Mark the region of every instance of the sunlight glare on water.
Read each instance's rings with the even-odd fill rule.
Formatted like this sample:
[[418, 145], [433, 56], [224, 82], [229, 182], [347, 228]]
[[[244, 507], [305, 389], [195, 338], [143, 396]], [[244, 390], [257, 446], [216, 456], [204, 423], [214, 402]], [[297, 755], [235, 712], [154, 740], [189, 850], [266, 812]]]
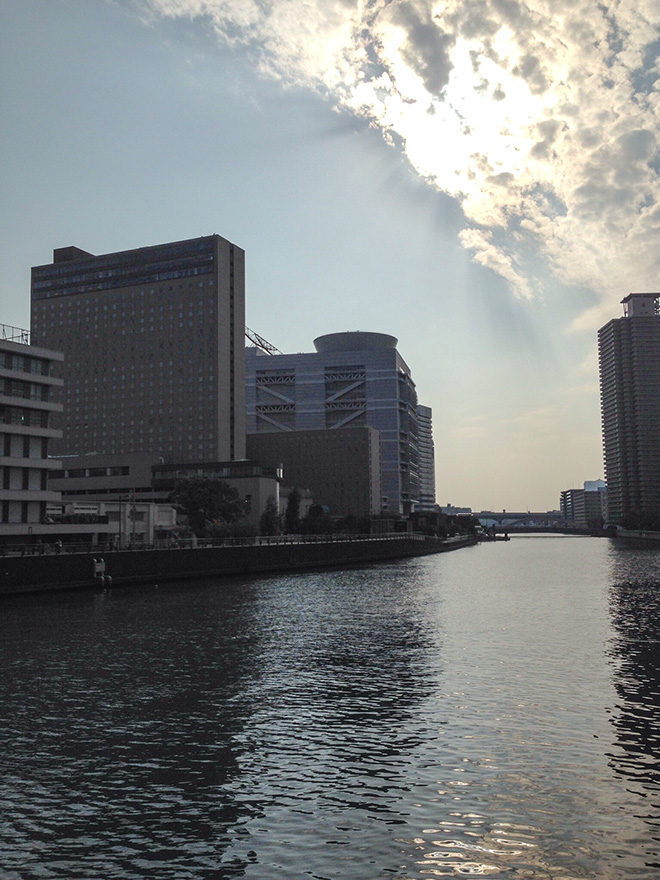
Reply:
[[660, 655], [660, 552], [625, 550], [602, 538], [524, 537], [436, 556], [344, 571], [124, 589], [105, 593], [22, 597], [3, 601], [1, 796], [7, 818], [0, 830], [2, 878], [247, 878], [251, 880], [424, 878], [470, 876], [520, 878], [654, 878], [660, 875], [659, 675]]

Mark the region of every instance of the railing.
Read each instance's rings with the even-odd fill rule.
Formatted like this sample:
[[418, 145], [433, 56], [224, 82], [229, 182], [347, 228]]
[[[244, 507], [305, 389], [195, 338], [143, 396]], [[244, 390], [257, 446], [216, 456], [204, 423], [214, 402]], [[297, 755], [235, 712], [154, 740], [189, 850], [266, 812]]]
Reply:
[[30, 334], [28, 330], [11, 326], [11, 325], [0, 324], [0, 337], [3, 340], [29, 345], [30, 341]]
[[302, 544], [321, 544], [347, 542], [370, 542], [412, 540], [420, 542], [453, 543], [458, 540], [463, 540], [464, 535], [446, 539], [415, 533], [390, 532], [379, 534], [354, 534], [348, 533], [321, 535], [291, 535], [244, 537], [229, 537], [218, 539], [160, 539], [152, 543], [112, 540], [97, 543], [83, 542], [35, 542], [27, 544], [10, 544], [0, 545], [0, 556], [22, 556], [101, 553], [164, 550], [189, 550], [213, 548]]

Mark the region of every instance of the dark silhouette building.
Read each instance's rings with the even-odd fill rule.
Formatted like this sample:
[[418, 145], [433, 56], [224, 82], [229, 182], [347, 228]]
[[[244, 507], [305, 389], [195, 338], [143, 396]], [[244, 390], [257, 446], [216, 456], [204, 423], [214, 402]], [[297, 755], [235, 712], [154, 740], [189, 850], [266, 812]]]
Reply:
[[53, 263], [33, 268], [31, 330], [33, 343], [64, 352], [64, 411], [61, 424], [62, 440], [53, 442], [53, 452], [68, 454], [151, 452], [173, 461], [219, 461], [245, 458], [244, 251], [217, 235], [205, 237], [97, 256], [74, 247], [55, 249]]
[[380, 433], [373, 428], [363, 425], [335, 430], [327, 429], [267, 432], [248, 434], [246, 447], [249, 456], [270, 467], [282, 466], [284, 482], [288, 485], [309, 489], [315, 503], [324, 506], [332, 516], [367, 516], [379, 514], [381, 509], [381, 466]]
[[608, 517], [611, 522], [634, 528], [660, 528], [660, 315], [658, 311], [658, 293], [636, 293], [623, 298], [624, 316], [611, 321], [598, 331], [603, 441], [608, 499]]

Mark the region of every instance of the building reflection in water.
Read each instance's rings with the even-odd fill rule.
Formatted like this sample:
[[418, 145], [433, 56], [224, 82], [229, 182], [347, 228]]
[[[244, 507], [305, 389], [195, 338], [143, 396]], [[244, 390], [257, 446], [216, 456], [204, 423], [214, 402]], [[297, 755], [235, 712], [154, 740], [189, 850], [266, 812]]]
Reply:
[[[625, 778], [627, 791], [640, 798], [638, 815], [651, 826], [653, 840], [660, 843], [660, 551], [656, 549], [634, 549], [612, 546], [610, 605], [615, 636], [611, 649], [615, 669], [614, 684], [620, 699], [612, 718], [617, 738], [615, 750], [608, 755], [610, 765], [615, 772]], [[657, 847], [655, 853], [647, 853], [647, 857], [659, 860], [660, 854]]]
[[[105, 877], [166, 876], [188, 877], [188, 867], [220, 863], [238, 825], [258, 813], [258, 804], [238, 804], [231, 792], [231, 780], [238, 774], [241, 757], [240, 735], [253, 709], [243, 698], [252, 677], [259, 674], [259, 637], [252, 624], [252, 584], [227, 584], [221, 595], [208, 588], [191, 585], [113, 591], [109, 594], [58, 596], [5, 603], [2, 667], [13, 671], [0, 683], [0, 698], [11, 723], [3, 726], [8, 741], [2, 753], [12, 759], [1, 775], [0, 793], [9, 818], [3, 833], [6, 871], [19, 870], [82, 877], [88, 864], [91, 877], [101, 862]], [[242, 859], [233, 853], [225, 876], [242, 876], [251, 856]], [[33, 841], [26, 850], [21, 841]]]

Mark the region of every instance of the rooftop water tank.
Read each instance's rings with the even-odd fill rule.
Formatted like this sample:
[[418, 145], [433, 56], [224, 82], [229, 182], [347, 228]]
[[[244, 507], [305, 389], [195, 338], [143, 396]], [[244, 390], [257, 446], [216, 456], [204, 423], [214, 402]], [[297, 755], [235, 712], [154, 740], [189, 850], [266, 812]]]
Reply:
[[333, 352], [348, 352], [370, 350], [396, 349], [398, 338], [385, 334], [372, 332], [354, 331], [348, 331], [320, 336], [313, 341], [316, 351], [320, 353]]

